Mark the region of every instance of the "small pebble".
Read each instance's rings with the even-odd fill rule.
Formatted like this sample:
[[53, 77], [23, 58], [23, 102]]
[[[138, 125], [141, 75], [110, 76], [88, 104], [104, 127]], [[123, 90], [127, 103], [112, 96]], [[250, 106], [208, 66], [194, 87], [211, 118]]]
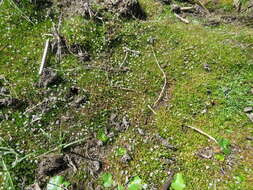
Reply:
[[249, 113], [251, 114], [247, 114], [247, 116], [253, 123], [253, 113]]
[[245, 113], [248, 113], [253, 111], [253, 108], [251, 107], [245, 107], [244, 110]]

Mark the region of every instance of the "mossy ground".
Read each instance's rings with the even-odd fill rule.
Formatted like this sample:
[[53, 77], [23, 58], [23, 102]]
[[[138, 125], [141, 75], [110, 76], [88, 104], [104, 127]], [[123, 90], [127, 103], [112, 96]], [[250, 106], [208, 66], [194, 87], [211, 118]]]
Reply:
[[[253, 29], [242, 25], [225, 24], [215, 27], [206, 27], [201, 24], [203, 19], [194, 17], [190, 18], [192, 23], [188, 25], [179, 22], [170, 11], [169, 7], [152, 0], [139, 0], [142, 6], [148, 15], [147, 20], [124, 20], [116, 18], [112, 15], [107, 15], [110, 19], [106, 22], [97, 24], [79, 17], [65, 18], [63, 25], [62, 32], [70, 43], [78, 42], [88, 47], [91, 58], [89, 65], [116, 68], [123, 62], [125, 56], [123, 46], [140, 52], [139, 56], [129, 55], [125, 64], [131, 71], [124, 73], [107, 72], [96, 69], [87, 70], [73, 55], [66, 55], [60, 64], [51, 57], [49, 65], [60, 73], [64, 81], [58, 86], [49, 87], [47, 96], [64, 97], [68, 87], [75, 85], [89, 92], [90, 96], [89, 104], [82, 108], [76, 110], [67, 108], [60, 100], [50, 112], [43, 116], [41, 124], [37, 125], [25, 125], [31, 118], [23, 115], [24, 109], [17, 110], [5, 109], [0, 112], [8, 113], [11, 119], [1, 121], [0, 135], [5, 141], [0, 146], [12, 147], [22, 156], [32, 153], [41, 154], [53, 149], [63, 143], [71, 142], [79, 139], [90, 133], [96, 133], [106, 127], [110, 113], [115, 112], [130, 117], [131, 127], [108, 143], [111, 148], [106, 157], [104, 171], [112, 173], [114, 180], [124, 185], [126, 177], [140, 176], [148, 185], [148, 189], [161, 187], [167, 177], [168, 171], [179, 171], [183, 173], [188, 189], [214, 189], [215, 183], [218, 189], [236, 189], [249, 190], [253, 188], [252, 175], [252, 141], [247, 141], [246, 137], [253, 135], [252, 124], [243, 111], [244, 107], [253, 106], [251, 90], [253, 82], [253, 51], [252, 47], [253, 39]], [[31, 12], [21, 9], [26, 15], [30, 15], [35, 25], [22, 18], [18, 11], [9, 5], [8, 1], [3, 1], [0, 12], [0, 57], [0, 73], [7, 80], [3, 83], [10, 89], [12, 96], [26, 101], [30, 105], [34, 105], [42, 101], [45, 97], [41, 89], [34, 85], [38, 80], [38, 69], [47, 33], [51, 32], [52, 22], [48, 19], [41, 19], [36, 22], [36, 15]], [[229, 156], [223, 161], [216, 159], [202, 159], [195, 155], [201, 149], [208, 146], [214, 147], [215, 144], [196, 132], [181, 126], [190, 125], [201, 129], [217, 139], [222, 137], [229, 140], [234, 147], [232, 168], [227, 167]], [[36, 159], [32, 156], [23, 161], [10, 171], [15, 188], [20, 189], [18, 185], [25, 180], [26, 185], [34, 182]], [[160, 92], [163, 85], [163, 79], [162, 74], [156, 64], [152, 47], [168, 78], [168, 89], [166, 89], [169, 99], [157, 111], [157, 115], [153, 115], [147, 106], [153, 104]], [[123, 165], [115, 154], [117, 147], [125, 147], [132, 146], [131, 155], [133, 159], [129, 164]], [[151, 137], [158, 133], [176, 147], [178, 151], [168, 150]], [[86, 177], [85, 172], [80, 171], [68, 179], [72, 182], [85, 183]], [[62, 116], [71, 115], [75, 119], [57, 126], [56, 122]], [[176, 160], [173, 164], [164, 164], [162, 158], [172, 158]], [[148, 136], [144, 137], [137, 132], [136, 128], [142, 128]], [[3, 190], [10, 183], [0, 177]], [[8, 167], [14, 158], [3, 156]], [[210, 72], [204, 69], [205, 64], [209, 64]], [[153, 45], [149, 44], [150, 38], [155, 39]]]

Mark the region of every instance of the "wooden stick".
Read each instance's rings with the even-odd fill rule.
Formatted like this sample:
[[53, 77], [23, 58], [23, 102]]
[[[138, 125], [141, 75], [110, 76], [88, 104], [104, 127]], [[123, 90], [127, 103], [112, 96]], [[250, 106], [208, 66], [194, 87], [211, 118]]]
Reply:
[[200, 0], [198, 0], [196, 3], [204, 9], [209, 16], [210, 14], [210, 12]]
[[119, 67], [121, 68], [125, 63], [127, 59], [128, 55], [128, 51], [126, 51], [125, 54], [124, 60], [123, 61], [120, 65]]
[[164, 84], [159, 96], [155, 102], [154, 101], [153, 107], [157, 107], [155, 106], [159, 103], [163, 96], [164, 95], [167, 84], [167, 77], [164, 71], [161, 67], [159, 63], [153, 48], [152, 46], [152, 51], [156, 61], [156, 63], [161, 72], [162, 72], [164, 80]]
[[50, 40], [48, 39], [47, 38], [45, 45], [44, 51], [41, 63], [39, 73], [39, 75], [41, 75], [43, 71], [46, 64], [46, 59], [48, 52]]
[[154, 115], [157, 115], [157, 111], [156, 113], [155, 110], [149, 105], [148, 104], [148, 108], [152, 111]]
[[181, 7], [180, 10], [184, 12], [185, 11], [190, 11], [196, 8], [192, 7]]
[[207, 137], [211, 140], [215, 142], [217, 144], [218, 144], [217, 140], [213, 137], [211, 136], [199, 129], [191, 126], [185, 126], [192, 129], [203, 135]]
[[175, 12], [175, 15], [178, 19], [187, 24], [191, 23], [186, 19], [185, 19], [177, 14]]

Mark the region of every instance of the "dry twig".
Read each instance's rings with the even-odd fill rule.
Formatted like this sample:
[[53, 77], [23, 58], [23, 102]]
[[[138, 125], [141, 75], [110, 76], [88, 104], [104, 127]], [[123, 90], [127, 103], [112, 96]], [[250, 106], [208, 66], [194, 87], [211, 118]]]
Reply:
[[62, 13], [59, 18], [58, 24], [56, 28], [55, 24], [53, 24], [53, 35], [57, 42], [57, 48], [56, 57], [58, 62], [60, 62], [62, 58], [62, 37], [60, 35], [60, 28], [62, 24], [63, 17]]
[[175, 16], [181, 21], [187, 24], [191, 23], [186, 19], [175, 13]]
[[180, 11], [184, 12], [187, 11], [191, 11], [195, 9], [194, 7], [180, 7]]
[[207, 137], [211, 140], [215, 142], [217, 144], [218, 144], [217, 140], [213, 137], [211, 136], [199, 129], [191, 126], [185, 126], [192, 129], [203, 135]]
[[164, 95], [166, 89], [167, 83], [167, 77], [164, 71], [160, 65], [158, 61], [157, 57], [154, 51], [153, 47], [152, 46], [152, 51], [155, 59], [156, 61], [156, 63], [161, 72], [162, 72], [164, 80], [164, 84], [161, 91], [159, 96], [155, 102], [154, 101], [153, 107], [156, 107], [157, 105], [161, 100]]
[[41, 75], [43, 71], [46, 64], [46, 58], [48, 53], [50, 41], [51, 40], [47, 39], [45, 45], [44, 51], [40, 67], [39, 74], [40, 75]]
[[157, 113], [149, 104], [148, 107], [153, 113], [153, 114], [157, 115]]
[[203, 2], [200, 1], [202, 0], [194, 0], [194, 4], [195, 3], [201, 7], [209, 16], [210, 14], [210, 12], [203, 3]]

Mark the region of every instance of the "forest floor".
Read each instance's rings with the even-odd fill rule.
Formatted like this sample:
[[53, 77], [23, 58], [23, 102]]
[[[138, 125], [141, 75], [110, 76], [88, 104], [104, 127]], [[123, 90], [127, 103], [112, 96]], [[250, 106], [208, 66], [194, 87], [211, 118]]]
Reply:
[[[200, 5], [188, 14], [172, 9], [172, 5], [162, 3], [155, 0], [139, 0], [143, 12], [139, 18], [126, 18], [109, 11], [105, 11], [99, 6], [93, 10], [103, 10], [97, 14], [80, 16], [70, 13], [52, 12], [51, 3], [35, 5], [27, 1], [16, 3], [10, 0], [3, 0], [0, 4], [0, 161], [0, 189], [4, 190], [25, 189], [36, 190], [45, 188], [49, 180], [54, 176], [62, 176], [69, 184], [68, 189], [82, 190], [103, 189], [132, 189], [165, 190], [164, 184], [172, 182], [168, 179], [178, 173], [182, 174], [187, 190], [213, 189], [253, 190], [253, 71], [253, 19], [244, 13], [238, 13], [232, 5], [232, 1], [223, 1], [204, 5], [211, 13], [207, 13]], [[52, 40], [46, 66], [41, 76], [38, 73], [47, 38]], [[181, 7], [196, 6], [182, 1], [174, 1]], [[188, 20], [189, 25], [176, 17], [175, 10], [180, 17]], [[141, 182], [135, 188], [130, 184]], [[200, 133], [196, 129], [205, 132], [209, 137]]]

